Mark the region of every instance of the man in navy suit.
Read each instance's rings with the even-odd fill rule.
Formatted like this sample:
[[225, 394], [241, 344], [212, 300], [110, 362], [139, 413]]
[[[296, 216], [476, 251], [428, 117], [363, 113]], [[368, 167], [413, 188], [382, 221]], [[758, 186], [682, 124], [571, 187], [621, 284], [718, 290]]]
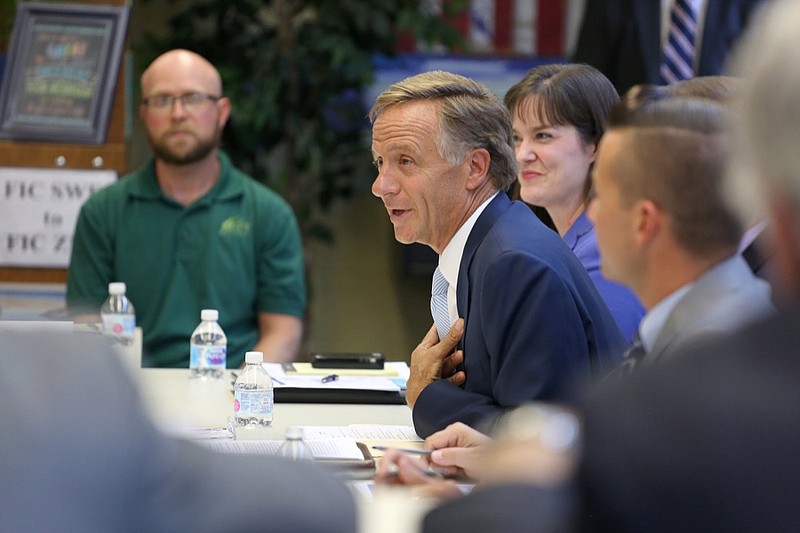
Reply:
[[[659, 72], [672, 1], [636, 0], [588, 0], [585, 4], [584, 16], [573, 61], [587, 63], [597, 68], [607, 76], [621, 93], [640, 83], [661, 84]], [[698, 14], [697, 21], [699, 30], [696, 34], [694, 69], [694, 75], [717, 75], [722, 73], [730, 50], [750, 21], [753, 14], [761, 0], [695, 0], [693, 3]]]
[[[509, 113], [498, 99], [482, 85], [458, 75], [439, 71], [420, 74], [391, 86], [378, 97], [369, 115], [373, 123], [372, 150], [378, 174], [371, 191], [385, 203], [398, 242], [427, 244], [439, 254], [439, 270], [446, 281], [446, 307], [412, 355], [407, 395], [417, 433], [424, 437], [458, 420], [470, 425], [490, 424], [504, 412], [532, 399], [553, 399], [576, 377], [599, 376], [616, 364], [624, 342], [609, 312], [580, 263], [556, 233], [546, 228], [524, 204], [510, 201], [505, 192], [517, 176]], [[448, 331], [456, 339], [463, 334], [458, 350], [450, 354], [433, 348]]]

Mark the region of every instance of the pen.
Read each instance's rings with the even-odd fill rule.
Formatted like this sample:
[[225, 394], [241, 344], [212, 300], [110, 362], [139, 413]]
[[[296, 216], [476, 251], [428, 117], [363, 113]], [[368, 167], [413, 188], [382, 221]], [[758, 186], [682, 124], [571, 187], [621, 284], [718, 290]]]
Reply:
[[339, 376], [336, 374], [331, 374], [321, 378], [321, 382], [323, 383], [327, 383], [338, 380]]
[[[434, 468], [427, 467], [429, 468], [420, 468], [419, 471], [422, 475], [433, 477], [442, 478], [447, 477], [445, 473]], [[397, 464], [393, 463], [388, 466], [386, 475], [390, 478], [396, 477], [399, 473], [399, 470]]]
[[427, 456], [430, 455], [433, 450], [426, 450], [411, 448], [397, 447], [382, 445], [375, 445], [371, 447], [376, 450], [383, 451], [396, 450], [401, 452], [410, 454]]

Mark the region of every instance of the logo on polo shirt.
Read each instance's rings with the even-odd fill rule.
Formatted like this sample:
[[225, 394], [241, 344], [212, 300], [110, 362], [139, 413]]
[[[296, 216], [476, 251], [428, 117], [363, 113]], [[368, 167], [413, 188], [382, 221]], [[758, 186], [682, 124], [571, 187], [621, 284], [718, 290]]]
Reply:
[[251, 225], [248, 221], [238, 216], [234, 216], [223, 221], [218, 232], [220, 236], [246, 236], [250, 234]]

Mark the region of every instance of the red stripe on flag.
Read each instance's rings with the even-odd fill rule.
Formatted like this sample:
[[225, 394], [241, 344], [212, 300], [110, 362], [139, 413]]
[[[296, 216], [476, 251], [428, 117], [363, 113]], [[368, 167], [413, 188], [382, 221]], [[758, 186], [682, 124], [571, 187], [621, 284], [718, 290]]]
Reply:
[[538, 0], [538, 16], [536, 37], [537, 43], [536, 42], [537, 55], [542, 56], [559, 55], [563, 55], [564, 51], [565, 15], [565, 0]]
[[494, 28], [494, 47], [496, 53], [509, 53], [513, 51], [512, 36], [513, 35], [512, 28], [513, 0], [495, 0], [494, 5], [494, 17], [495, 21]]

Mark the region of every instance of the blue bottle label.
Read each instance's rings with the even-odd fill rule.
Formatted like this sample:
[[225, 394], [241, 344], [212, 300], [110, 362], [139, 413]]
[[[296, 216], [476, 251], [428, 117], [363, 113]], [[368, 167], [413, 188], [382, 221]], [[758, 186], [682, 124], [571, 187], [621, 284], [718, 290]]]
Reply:
[[226, 346], [202, 346], [192, 345], [190, 353], [190, 368], [197, 368], [206, 366], [211, 367], [226, 366]]

